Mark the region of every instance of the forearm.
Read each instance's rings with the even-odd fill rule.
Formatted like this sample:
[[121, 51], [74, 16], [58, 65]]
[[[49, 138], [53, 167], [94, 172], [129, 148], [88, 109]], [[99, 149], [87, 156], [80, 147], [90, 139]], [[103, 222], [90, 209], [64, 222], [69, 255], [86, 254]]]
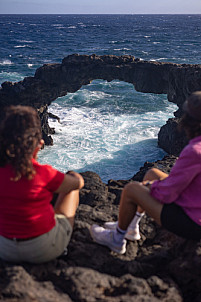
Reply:
[[62, 183], [59, 188], [54, 192], [59, 193], [68, 193], [74, 190], [78, 190], [82, 188], [84, 185], [84, 180], [82, 176], [78, 173], [73, 171], [70, 171], [65, 174], [64, 179]]
[[74, 171], [68, 171], [67, 174], [73, 177], [78, 180], [79, 184], [78, 182], [78, 188], [76, 189], [81, 189], [84, 185], [84, 180], [82, 176], [80, 176], [82, 175]]

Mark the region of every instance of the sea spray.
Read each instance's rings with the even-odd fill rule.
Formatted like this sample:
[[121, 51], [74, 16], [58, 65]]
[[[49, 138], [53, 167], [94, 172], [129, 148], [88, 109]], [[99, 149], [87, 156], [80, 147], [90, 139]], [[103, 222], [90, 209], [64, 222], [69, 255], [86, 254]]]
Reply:
[[[160, 128], [166, 121], [168, 117], [172, 117], [175, 110], [176, 106], [168, 102], [166, 95], [159, 95], [137, 93], [134, 89], [133, 85], [115, 81], [108, 83], [104, 81], [96, 80], [90, 85], [84, 87], [77, 92], [58, 99], [49, 106], [49, 111], [60, 117], [60, 123], [56, 120], [49, 119], [50, 126], [54, 128], [56, 132], [53, 136], [54, 142], [54, 146], [46, 147], [41, 152], [39, 158], [40, 162], [45, 163], [50, 163], [56, 168], [65, 172], [70, 169], [76, 170], [80, 172], [89, 170], [97, 173], [101, 176], [102, 180], [106, 182], [110, 179], [126, 179], [132, 177], [133, 175], [146, 160], [151, 161], [161, 158], [165, 153], [157, 145], [157, 135]], [[121, 87], [123, 84], [123, 92], [117, 91], [117, 87]], [[125, 98], [124, 89], [127, 93], [128, 99]], [[102, 90], [104, 86], [104, 93]]]

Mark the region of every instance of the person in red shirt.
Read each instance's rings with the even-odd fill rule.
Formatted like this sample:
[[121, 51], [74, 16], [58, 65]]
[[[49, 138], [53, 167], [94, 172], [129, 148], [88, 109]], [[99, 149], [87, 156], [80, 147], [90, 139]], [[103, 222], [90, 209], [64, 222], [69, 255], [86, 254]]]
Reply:
[[[31, 107], [18, 105], [7, 107], [0, 125], [0, 234], [0, 258], [7, 261], [16, 262], [22, 262], [41, 263], [49, 261], [61, 255], [65, 250], [70, 240], [72, 232], [76, 210], [79, 203], [79, 191], [84, 185], [84, 181], [81, 175], [73, 171], [69, 171], [66, 175], [49, 165], [41, 165], [37, 160], [37, 155], [43, 144], [41, 129], [41, 123], [37, 111]], [[54, 193], [58, 193], [58, 197], [55, 204], [54, 209], [51, 203]]]

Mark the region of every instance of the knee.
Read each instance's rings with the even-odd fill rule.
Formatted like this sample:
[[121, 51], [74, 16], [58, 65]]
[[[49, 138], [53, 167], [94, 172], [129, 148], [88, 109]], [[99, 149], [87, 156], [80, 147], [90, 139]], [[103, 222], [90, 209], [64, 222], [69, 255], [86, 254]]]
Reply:
[[158, 173], [159, 169], [155, 168], [152, 168], [148, 170], [145, 175], [143, 179], [144, 180], [152, 180], [152, 179], [156, 177], [154, 176]]
[[130, 198], [134, 197], [136, 191], [137, 193], [138, 189], [141, 185], [139, 182], [135, 181], [130, 183], [129, 183], [125, 186], [123, 191], [125, 195], [126, 194], [128, 197], [132, 197]]

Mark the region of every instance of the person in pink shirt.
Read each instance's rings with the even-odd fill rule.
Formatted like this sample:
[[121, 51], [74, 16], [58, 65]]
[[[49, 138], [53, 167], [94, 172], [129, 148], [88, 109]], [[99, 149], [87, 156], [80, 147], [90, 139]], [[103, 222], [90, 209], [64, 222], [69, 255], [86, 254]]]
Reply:
[[179, 236], [189, 239], [200, 241], [201, 237], [201, 91], [196, 91], [185, 101], [183, 108], [184, 114], [181, 119], [180, 124], [180, 128], [185, 130], [186, 134], [189, 139], [188, 145], [184, 148], [169, 175], [155, 168], [148, 170], [142, 182], [131, 182], [125, 186], [122, 193], [120, 202], [118, 222], [115, 229], [104, 228], [95, 224], [91, 226], [90, 232], [94, 241], [105, 246], [118, 253], [122, 254], [126, 252], [126, 242], [125, 237], [128, 227], [136, 213], [137, 208], [142, 209], [156, 221], [160, 225]]
[[[41, 129], [41, 123], [37, 111], [29, 106], [8, 106], [5, 110], [3, 118], [0, 123], [0, 232], [0, 258], [7, 261], [16, 262], [22, 262], [41, 263], [49, 261], [61, 255], [66, 249], [71, 237], [74, 221], [75, 214], [79, 203], [79, 190], [84, 186], [84, 181], [81, 175], [70, 170], [66, 175], [49, 165], [41, 165], [37, 160], [37, 155], [43, 144]], [[54, 193], [58, 193], [58, 197], [55, 204], [54, 209], [51, 203]]]

